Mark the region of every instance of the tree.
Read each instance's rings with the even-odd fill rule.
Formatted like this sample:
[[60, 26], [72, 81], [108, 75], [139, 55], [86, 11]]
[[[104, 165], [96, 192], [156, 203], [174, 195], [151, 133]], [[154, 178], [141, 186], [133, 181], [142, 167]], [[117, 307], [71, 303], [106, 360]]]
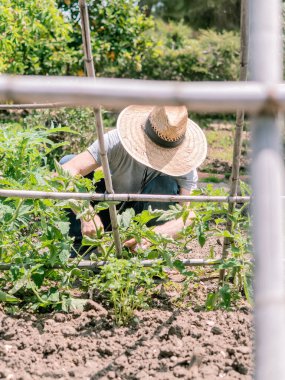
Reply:
[[[133, 0], [91, 0], [88, 3], [92, 47], [95, 63], [95, 67], [98, 75], [111, 76], [131, 76], [141, 70], [141, 65], [142, 59], [146, 54], [150, 54], [154, 45], [150, 34], [145, 34], [146, 31], [152, 29], [154, 25], [152, 18], [146, 17], [137, 5], [137, 1]], [[74, 33], [73, 40], [75, 49], [80, 49], [82, 42], [81, 37], [79, 9], [77, 0], [58, 0], [59, 8], [66, 14], [73, 26]]]
[[140, 0], [139, 4], [142, 10], [146, 7], [146, 13], [155, 15], [161, 17], [166, 21], [172, 20], [177, 21], [183, 21], [193, 28], [200, 29], [204, 29], [213, 28], [219, 31], [226, 29], [227, 30], [235, 30], [239, 28], [240, 20], [240, 0], [174, 0]]
[[73, 51], [68, 48], [67, 44], [71, 39], [71, 26], [65, 21], [63, 16], [56, 6], [55, 0], [48, 0], [41, 2], [34, 0], [1, 0], [0, 7], [0, 49], [1, 53], [0, 58], [0, 72], [22, 74], [68, 74], [71, 66], [75, 63], [75, 55]]

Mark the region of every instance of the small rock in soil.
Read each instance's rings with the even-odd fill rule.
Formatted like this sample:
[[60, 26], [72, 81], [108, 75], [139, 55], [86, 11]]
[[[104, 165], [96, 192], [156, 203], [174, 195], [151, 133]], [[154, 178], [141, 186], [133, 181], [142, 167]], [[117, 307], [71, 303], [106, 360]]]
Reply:
[[235, 354], [235, 349], [231, 347], [228, 347], [226, 350], [229, 355], [231, 356]]
[[78, 334], [74, 327], [70, 326], [66, 326], [62, 328], [61, 331], [64, 336], [74, 336], [78, 335]]
[[175, 377], [180, 378], [185, 378], [187, 374], [187, 372], [190, 372], [184, 369], [186, 368], [176, 367], [175, 369], [174, 367], [173, 373]]
[[232, 368], [239, 373], [243, 375], [246, 375], [248, 371], [248, 368], [241, 362], [236, 359], [235, 359], [232, 365]]
[[164, 346], [164, 347], [160, 349], [159, 358], [169, 358], [173, 356], [174, 356], [175, 352], [173, 350], [172, 346], [168, 345], [170, 346]]
[[56, 315], [55, 313], [54, 319], [56, 322], [61, 323], [65, 322], [66, 321], [66, 317], [65, 315], [61, 313], [57, 313]]
[[236, 348], [236, 351], [242, 354], [246, 355], [250, 353], [251, 351], [249, 347], [245, 346], [240, 346]]
[[221, 328], [217, 326], [213, 326], [211, 330], [211, 332], [215, 335], [221, 335], [223, 333]]
[[148, 374], [144, 371], [141, 371], [135, 375], [135, 379], [138, 380], [145, 380], [149, 378]]

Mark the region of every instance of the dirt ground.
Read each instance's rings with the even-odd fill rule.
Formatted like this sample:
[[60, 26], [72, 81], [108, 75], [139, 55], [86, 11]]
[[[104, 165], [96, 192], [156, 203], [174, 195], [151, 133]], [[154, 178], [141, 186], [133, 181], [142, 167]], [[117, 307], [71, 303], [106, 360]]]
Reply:
[[[208, 270], [205, 279], [190, 283], [187, 301], [179, 306], [173, 301], [178, 295], [183, 279], [180, 275], [171, 274], [173, 283], [166, 287], [161, 285], [161, 291], [153, 301], [153, 307], [147, 310], [137, 312], [135, 322], [129, 327], [116, 327], [107, 310], [92, 300], [87, 311], [68, 314], [57, 313], [40, 315], [24, 314], [17, 316], [9, 316], [0, 310], [0, 378], [13, 380], [44, 379], [103, 379], [139, 380], [154, 379], [160, 380], [183, 379], [251, 379], [253, 375], [252, 350], [253, 327], [251, 309], [249, 305], [243, 302], [231, 312], [222, 310], [207, 312], [198, 307], [203, 304], [208, 290], [216, 287], [217, 281]], [[219, 242], [211, 240], [202, 248], [194, 245], [189, 257], [202, 257], [214, 245], [218, 255], [221, 249]]]

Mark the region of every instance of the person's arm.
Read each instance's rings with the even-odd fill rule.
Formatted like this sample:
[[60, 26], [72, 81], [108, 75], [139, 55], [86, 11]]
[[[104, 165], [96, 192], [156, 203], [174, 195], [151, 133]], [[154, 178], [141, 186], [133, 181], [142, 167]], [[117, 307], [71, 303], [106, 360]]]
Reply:
[[72, 175], [74, 176], [79, 175], [85, 176], [87, 175], [96, 169], [100, 166], [95, 160], [91, 154], [87, 151], [85, 151], [75, 156], [70, 160], [64, 164], [62, 165], [63, 169], [67, 171]]
[[[155, 232], [159, 234], [166, 235], [175, 238], [178, 232], [179, 232], [183, 229], [184, 225], [182, 218], [178, 218], [178, 219], [171, 220], [161, 225], [156, 226], [154, 229]], [[188, 218], [186, 221], [185, 225], [188, 226], [192, 221], [196, 214], [192, 211], [190, 211]], [[188, 190], [184, 189], [180, 189], [179, 195], [190, 195]], [[185, 204], [190, 205], [190, 201]]]
[[[63, 169], [69, 172], [73, 176], [80, 175], [85, 176], [95, 170], [100, 166], [93, 157], [88, 151], [84, 151], [76, 156], [66, 163], [62, 165]], [[94, 220], [87, 220], [83, 218], [81, 220], [81, 231], [83, 235], [91, 237], [96, 236], [96, 232], [98, 228], [104, 229], [103, 223], [98, 215], [95, 215]], [[90, 205], [90, 211], [93, 212], [93, 209]]]
[[[186, 225], [186, 226], [190, 224], [195, 216], [195, 212], [191, 211], [187, 220], [185, 224], [181, 218], [176, 219], [168, 221], [166, 223], [159, 225], [154, 228], [154, 231], [159, 234], [164, 235], [175, 238], [176, 235], [183, 229], [184, 225]], [[135, 250], [138, 243], [137, 242], [135, 238], [132, 238], [124, 242], [124, 247], [125, 246], [133, 250]], [[182, 195], [190, 195], [189, 190], [181, 188], [179, 194]], [[147, 240], [143, 240], [140, 245], [141, 248], [146, 248], [150, 244]], [[186, 203], [189, 204], [191, 203]]]

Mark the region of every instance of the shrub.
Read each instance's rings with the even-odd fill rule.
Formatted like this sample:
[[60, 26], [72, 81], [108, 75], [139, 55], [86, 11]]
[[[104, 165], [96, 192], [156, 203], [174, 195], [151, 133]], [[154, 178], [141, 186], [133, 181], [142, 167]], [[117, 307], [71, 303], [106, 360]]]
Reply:
[[68, 48], [67, 44], [70, 40], [71, 28], [65, 20], [55, 4], [55, 0], [48, 0], [44, 2], [39, 2], [35, 0], [26, 1], [20, 0], [2, 0], [0, 6], [0, 49], [1, 53], [0, 60], [0, 72], [23, 74], [68, 74], [75, 61], [75, 54]]
[[[88, 9], [91, 33], [91, 40], [95, 66], [96, 71], [98, 76], [117, 77], [129, 77], [136, 76], [141, 70], [141, 63], [145, 54], [149, 54], [152, 50], [154, 46], [151, 34], [145, 35], [146, 30], [153, 30], [153, 22], [152, 18], [148, 18], [139, 8], [135, 0], [104, 0], [90, 0]], [[78, 1], [74, 0], [68, 1], [58, 0], [59, 7], [69, 16], [69, 21], [73, 26], [73, 46], [75, 50], [80, 50], [82, 45], [81, 30], [79, 23], [80, 18], [79, 14]]]
[[217, 80], [235, 80], [238, 78], [239, 61], [239, 38], [235, 33], [231, 32], [218, 33], [212, 30], [206, 31], [201, 31], [194, 37], [191, 29], [178, 24], [175, 28], [172, 22], [168, 28], [165, 23], [159, 23], [157, 34], [160, 38], [160, 42], [156, 51], [156, 58], [146, 56], [143, 62], [141, 77], [149, 79], [174, 80], [190, 81]]

